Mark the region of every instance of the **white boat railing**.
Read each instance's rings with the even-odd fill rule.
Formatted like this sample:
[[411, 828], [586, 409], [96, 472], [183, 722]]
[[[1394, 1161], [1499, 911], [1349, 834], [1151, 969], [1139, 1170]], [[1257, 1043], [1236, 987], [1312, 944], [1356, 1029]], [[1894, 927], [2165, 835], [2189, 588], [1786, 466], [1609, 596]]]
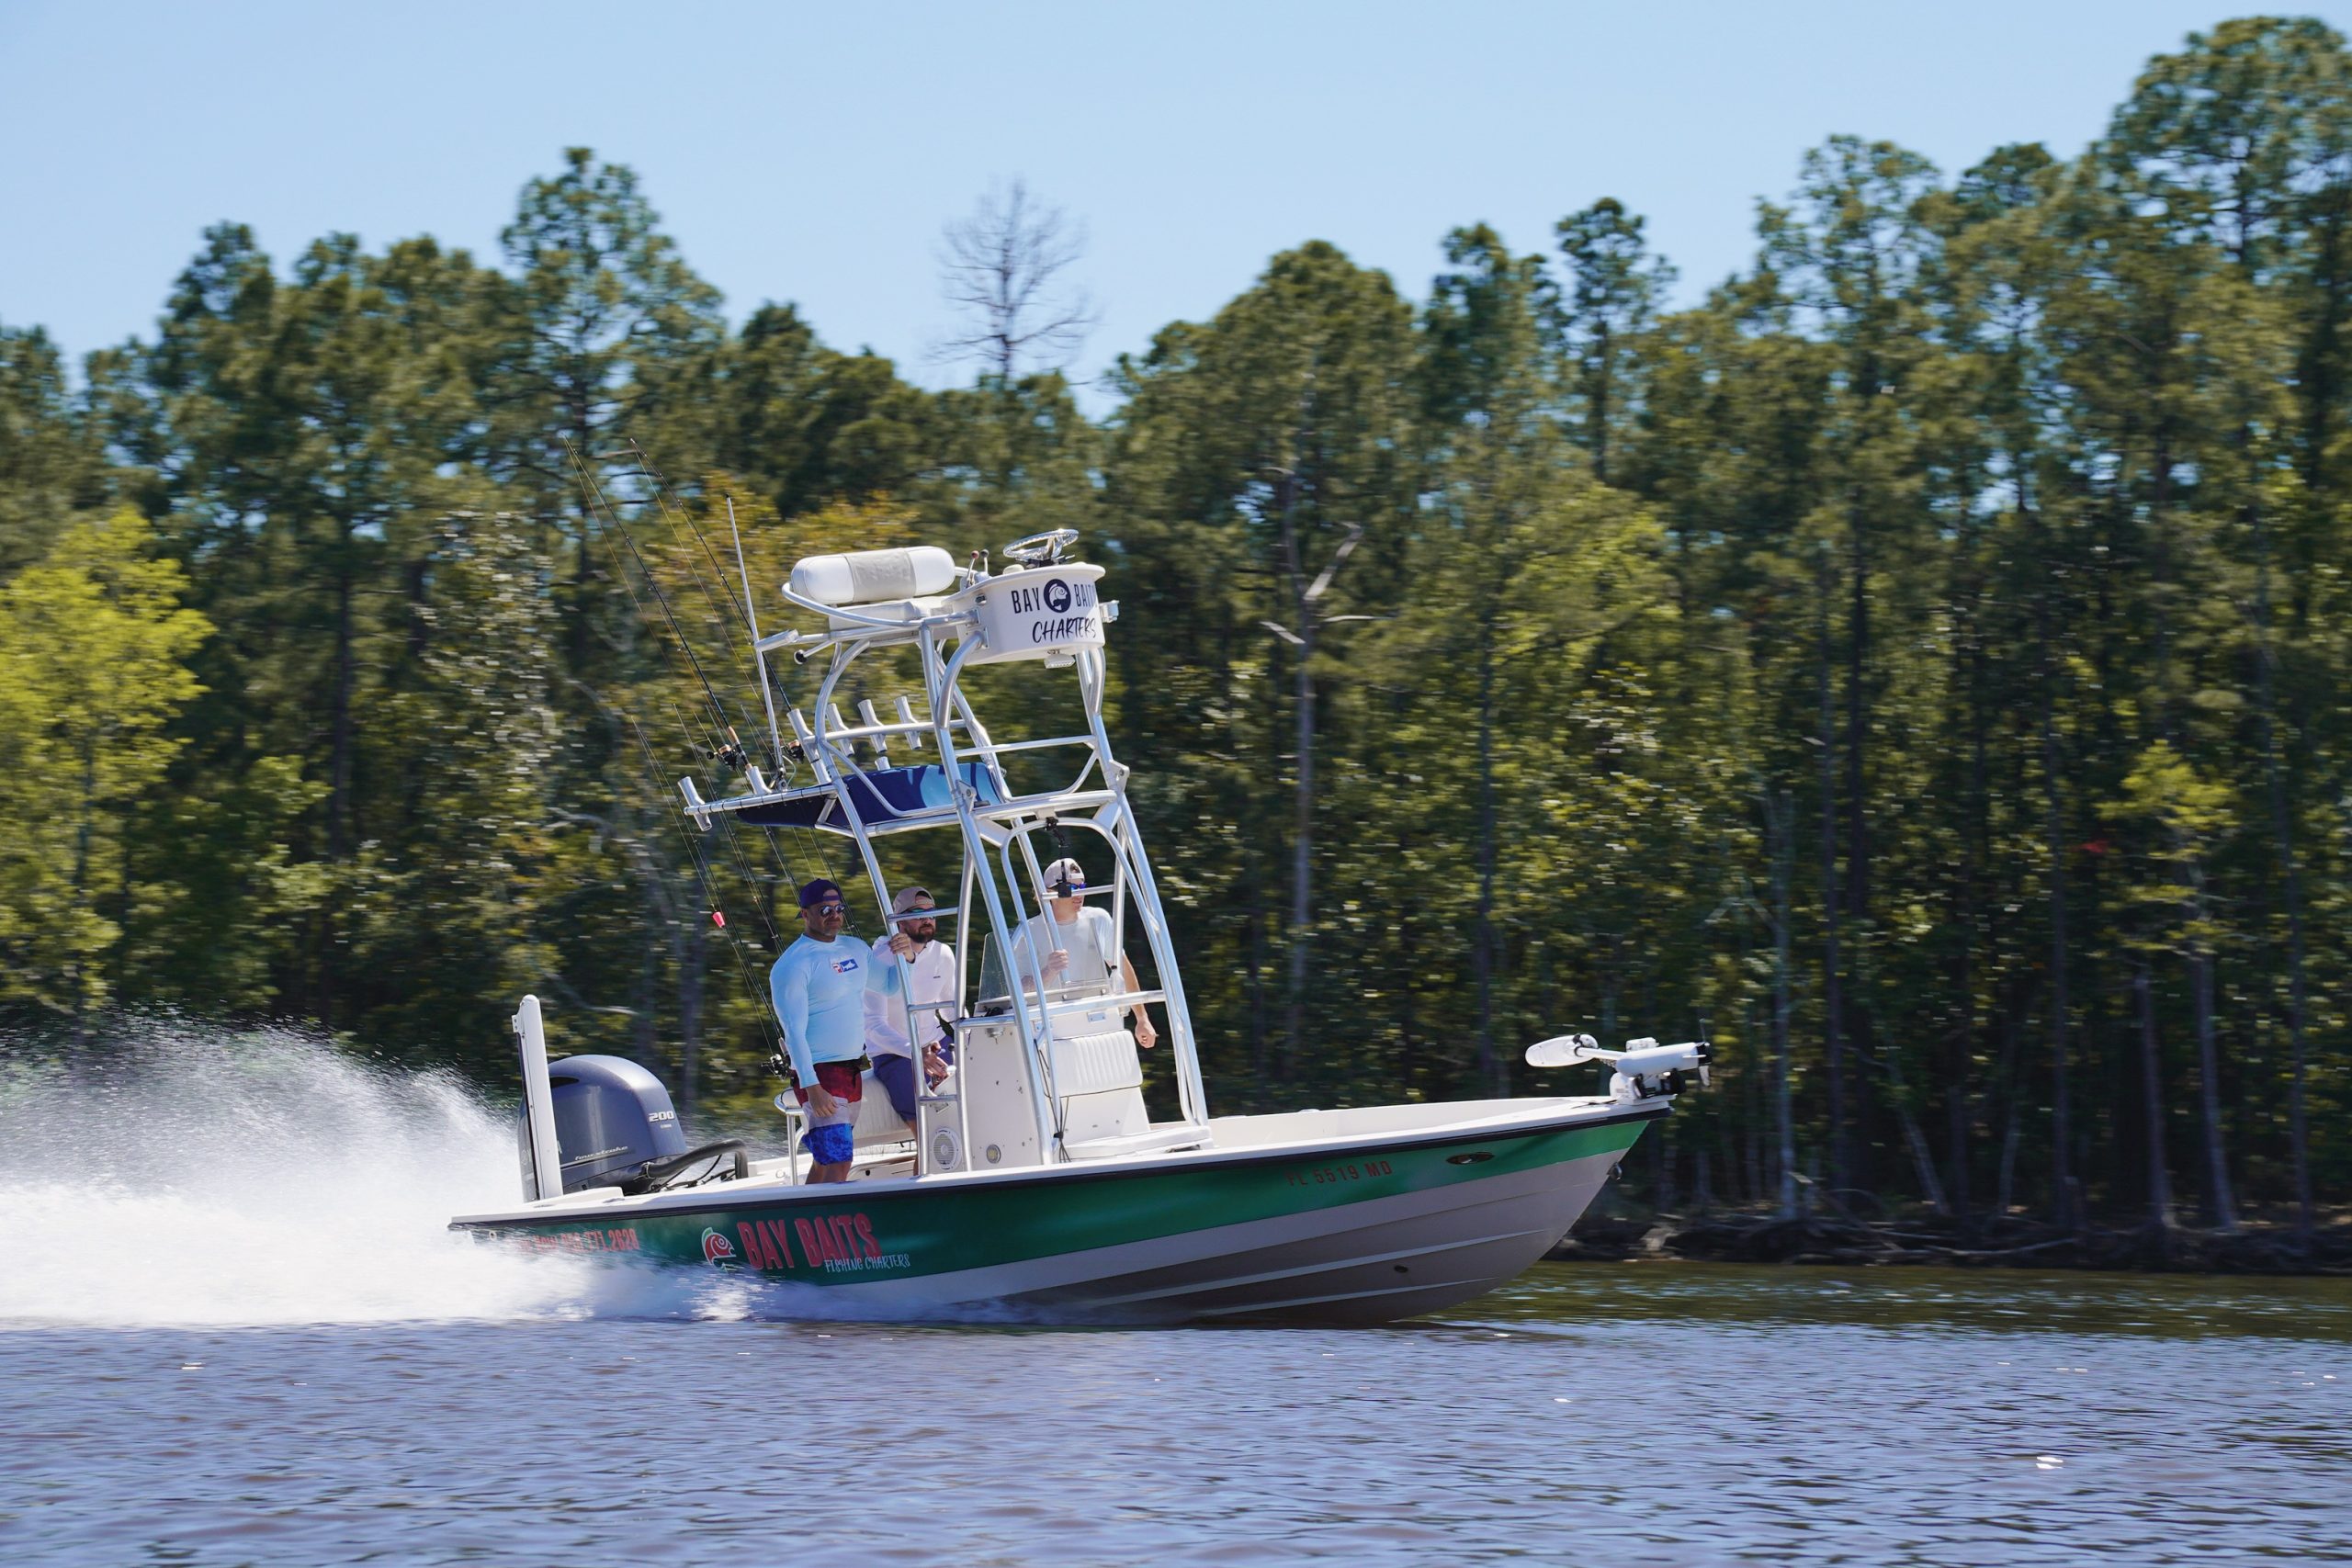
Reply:
[[[1055, 1022], [1082, 1012], [1163, 1008], [1182, 1126], [1170, 1135], [1206, 1134], [1207, 1102], [1170, 930], [1126, 792], [1127, 770], [1114, 760], [1101, 710], [1106, 687], [1102, 624], [1116, 619], [1116, 606], [1094, 596], [1101, 568], [1060, 561], [1056, 545], [1007, 547], [1021, 564], [999, 574], [961, 569], [951, 592], [875, 605], [825, 604], [785, 586], [786, 603], [820, 619], [822, 632], [782, 632], [754, 638], [763, 667], [766, 653], [789, 649], [800, 665], [828, 656], [812, 699], [786, 708], [789, 748], [770, 705], [771, 739], [779, 763], [796, 756], [810, 768], [811, 783], [780, 789], [749, 768], [745, 794], [706, 801], [690, 780], [680, 781], [689, 818], [707, 829], [718, 816], [831, 796], [821, 827], [852, 839], [888, 933], [899, 919], [875, 839], [926, 829], [956, 828], [964, 850], [956, 995], [970, 997], [975, 944], [992, 944], [1009, 985], [1002, 1021], [1017, 1029], [1041, 1159], [1069, 1159], [1062, 1099], [1053, 1082]], [[1052, 832], [1064, 855], [1070, 830], [1091, 829], [1110, 851], [1108, 897], [1114, 932], [1124, 933], [1132, 910], [1159, 985], [1129, 987], [1114, 972], [1108, 993], [1061, 997], [1022, 981], [1046, 974], [1036, 935], [1046, 900], [1035, 832]], [[1074, 669], [1085, 728], [1076, 733], [995, 740], [965, 684], [975, 665], [1016, 660]], [[868, 790], [884, 813], [869, 822], [854, 783], [867, 777], [858, 750], [888, 767], [893, 747], [916, 755], [929, 745], [947, 798], [903, 809]], [[922, 693], [893, 693], [886, 709], [871, 697], [857, 701], [854, 722], [842, 713], [843, 680], [868, 650], [910, 648], [920, 660]], [[1075, 770], [1058, 788], [1015, 792], [1005, 760], [1059, 750], [1077, 752]], [[965, 1159], [971, 1146], [971, 1096], [935, 1089], [919, 1074], [917, 1098], [935, 1113], [952, 1102]], [[915, 1006], [900, 989], [910, 1037]]]

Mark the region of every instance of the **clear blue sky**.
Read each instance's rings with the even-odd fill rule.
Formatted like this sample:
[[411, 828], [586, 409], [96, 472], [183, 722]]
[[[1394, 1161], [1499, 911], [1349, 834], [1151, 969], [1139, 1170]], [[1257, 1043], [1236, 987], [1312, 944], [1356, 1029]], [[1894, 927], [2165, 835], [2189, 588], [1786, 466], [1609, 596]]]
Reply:
[[[1169, 321], [1213, 313], [1283, 247], [1322, 237], [1423, 295], [1447, 228], [1485, 220], [1522, 250], [1548, 246], [1554, 220], [1605, 194], [1645, 214], [1690, 297], [1747, 262], [1754, 200], [1788, 190], [1804, 150], [1839, 131], [1898, 140], [1953, 172], [2003, 141], [2037, 140], [2070, 155], [2098, 131], [2146, 59], [2238, 10], [2174, 0], [1578, 5], [1338, 3], [801, 6], [544, 4], [530, 0], [165, 4], [0, 0], [0, 321], [45, 324], [73, 355], [144, 333], [207, 223], [244, 220], [281, 262], [323, 231], [355, 231], [371, 246], [423, 231], [491, 257], [519, 186], [577, 143], [634, 166], [690, 263], [725, 292], [733, 320], [764, 299], [797, 300], [830, 343], [886, 353], [930, 385], [956, 375], [922, 359], [945, 325], [933, 257], [940, 229], [995, 180], [1018, 175], [1091, 228], [1082, 277], [1104, 312], [1076, 368], [1089, 376]], [[2306, 7], [2346, 27], [2352, 3]]]

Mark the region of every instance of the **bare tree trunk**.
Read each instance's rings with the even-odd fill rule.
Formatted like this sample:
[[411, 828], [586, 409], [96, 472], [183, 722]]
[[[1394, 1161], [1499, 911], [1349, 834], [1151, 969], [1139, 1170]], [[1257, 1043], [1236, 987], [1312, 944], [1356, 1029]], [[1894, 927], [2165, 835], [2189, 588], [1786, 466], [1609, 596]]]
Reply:
[[[2235, 1232], [2237, 1218], [2227, 1165], [2222, 1122], [2214, 1004], [2214, 961], [2212, 953], [2200, 942], [2191, 947], [2190, 964], [2200, 1072], [2200, 1107], [2206, 1155], [2209, 1203], [2214, 1224], [2224, 1232]], [[2194, 874], [2201, 908], [2201, 867]]]
[[1250, 1054], [1261, 1088], [1268, 1081], [1267, 1066], [1268, 1030], [1264, 976], [1266, 963], [1268, 913], [1263, 897], [1263, 876], [1258, 875], [1253, 863], [1249, 873], [1252, 889], [1247, 917], [1247, 941], [1245, 946], [1245, 990]]
[[[78, 819], [74, 864], [72, 880], [72, 908], [77, 918], [85, 907], [95, 826], [95, 771], [97, 742], [94, 732], [85, 732], [82, 747], [82, 798]], [[73, 1057], [74, 1073], [78, 1079], [91, 1040], [89, 984], [84, 962], [77, 955], [71, 957], [74, 1006]]]
[[335, 670], [331, 717], [330, 789], [328, 806], [328, 845], [330, 860], [341, 863], [349, 851], [354, 739], [352, 707], [356, 673], [354, 585], [347, 569], [339, 573], [336, 592]]
[[1836, 730], [1827, 604], [1828, 583], [1825, 576], [1818, 622], [1818, 766], [1820, 792], [1820, 847], [1824, 931], [1824, 1030], [1828, 1090], [1831, 1182], [1835, 1189], [1849, 1186], [1846, 1122], [1846, 1090], [1839, 945], [1840, 921], [1837, 834]]
[[2006, 1219], [2015, 1207], [2014, 1176], [2020, 1133], [2020, 1109], [2019, 1075], [2016, 1068], [2018, 1021], [2013, 1010], [2005, 1010], [2002, 1081], [2004, 1085], [2003, 1130], [1996, 1178], [1996, 1217]]
[[2039, 607], [2041, 689], [2041, 735], [2044, 784], [2047, 896], [2050, 914], [2052, 996], [2050, 1023], [2052, 1077], [2052, 1175], [2057, 1224], [2071, 1228], [2076, 1222], [2073, 1201], [2069, 1064], [2070, 1002], [2068, 984], [2067, 895], [2062, 774], [2063, 758], [2054, 716], [2056, 673], [2052, 666], [2047, 593]]
[[1950, 1210], [1928, 1139], [1906, 1101], [1905, 1081], [1896, 1057], [1891, 1051], [1882, 1049], [1874, 1058], [1885, 1073], [1894, 1092], [1893, 1104], [1924, 1198], [1936, 1213], [1948, 1216]]
[[1284, 471], [1277, 480], [1277, 509], [1281, 518], [1283, 572], [1290, 589], [1295, 630], [1267, 625], [1295, 649], [1294, 696], [1295, 789], [1291, 877], [1292, 898], [1287, 940], [1287, 976], [1283, 1077], [1293, 1080], [1304, 1048], [1307, 979], [1313, 931], [1312, 874], [1315, 819], [1316, 749], [1318, 717], [1313, 663], [1324, 619], [1319, 604], [1362, 534], [1361, 527], [1351, 525], [1348, 537], [1321, 573], [1309, 581], [1297, 522], [1299, 483], [1295, 476]]
[[1610, 423], [1612, 407], [1612, 382], [1615, 351], [1610, 325], [1604, 321], [1596, 323], [1594, 357], [1600, 368], [1592, 383], [1590, 406], [1588, 412], [1589, 445], [1593, 458], [1594, 477], [1601, 485], [1609, 484]]
[[[1866, 779], [1869, 699], [1868, 672], [1871, 629], [1869, 604], [1870, 565], [1860, 500], [1852, 503], [1850, 532], [1851, 558], [1845, 694], [1847, 713], [1843, 763], [1846, 841], [1842, 846], [1846, 887], [1840, 908], [1841, 922], [1849, 923], [1857, 944], [1867, 943], [1871, 874]], [[1842, 1034], [1852, 1052], [1868, 1053], [1877, 1046], [1866, 987], [1840, 984]], [[1870, 1183], [1870, 1142], [1866, 1134], [1857, 1154], [1845, 1122], [1840, 1123], [1842, 1182], [1859, 1185]], [[1866, 1075], [1858, 1074], [1846, 1085], [1850, 1096], [1847, 1122], [1870, 1122], [1871, 1089]], [[1866, 952], [1858, 957], [1858, 973], [1867, 973]]]
[[2149, 962], [2143, 954], [2135, 964], [2133, 985], [2139, 1015], [2146, 1153], [2146, 1179], [2152, 1227], [2160, 1233], [2168, 1233], [2175, 1225], [2166, 1147], [2160, 1053]]
[[[336, 589], [335, 671], [332, 699], [327, 838], [329, 864], [340, 867], [349, 859], [351, 837], [349, 824], [353, 779], [353, 741], [352, 704], [356, 671], [353, 581], [346, 560], [339, 562]], [[322, 936], [319, 953], [319, 1020], [323, 1028], [334, 1027], [338, 986], [335, 900], [331, 898], [322, 903]], [[347, 554], [349, 543], [347, 529], [343, 543]]]
[[1301, 645], [1297, 651], [1295, 684], [1296, 766], [1292, 852], [1292, 877], [1283, 1075], [1295, 1078], [1303, 1047], [1307, 976], [1312, 933], [1311, 876], [1314, 828], [1316, 693], [1311, 666], [1316, 642], [1316, 623], [1311, 612], [1302, 615]]
[[1963, 1237], [1973, 1231], [1970, 1189], [1971, 1071], [1973, 1051], [1982, 1024], [1977, 998], [1976, 952], [1982, 919], [1986, 783], [1986, 741], [1982, 684], [1983, 649], [1980, 590], [1969, 612], [1967, 685], [1970, 739], [1970, 778], [1963, 857], [1963, 932], [1960, 968], [1962, 1018], [1950, 1052], [1945, 1089], [1948, 1176], [1951, 1207]]
[[1793, 1100], [1791, 1053], [1791, 903], [1794, 857], [1793, 830], [1794, 803], [1784, 794], [1776, 798], [1768, 794], [1765, 798], [1768, 831], [1772, 844], [1772, 920], [1774, 954], [1772, 1035], [1776, 1069], [1775, 1091], [1781, 1217], [1792, 1219], [1798, 1212], [1798, 1176], [1793, 1128]]
[[2258, 506], [2254, 513], [2257, 554], [2256, 604], [2258, 634], [2257, 695], [2267, 786], [2289, 935], [2289, 1018], [2291, 1050], [2290, 1130], [2292, 1182], [2297, 1209], [2296, 1235], [2300, 1245], [2310, 1245], [2315, 1222], [2309, 1158], [2307, 1096], [2307, 996], [2299, 862], [2294, 842], [2288, 781], [2278, 734], [2275, 688], [2276, 655], [2271, 637], [2269, 546], [2264, 513]]
[[1499, 1093], [1501, 1081], [1494, 1050], [1493, 983], [1496, 962], [1493, 913], [1498, 833], [1494, 779], [1494, 664], [1490, 631], [1482, 629], [1478, 653], [1477, 691], [1478, 838], [1478, 890], [1473, 963], [1477, 1001], [1477, 1064], [1480, 1081], [1487, 1093]]

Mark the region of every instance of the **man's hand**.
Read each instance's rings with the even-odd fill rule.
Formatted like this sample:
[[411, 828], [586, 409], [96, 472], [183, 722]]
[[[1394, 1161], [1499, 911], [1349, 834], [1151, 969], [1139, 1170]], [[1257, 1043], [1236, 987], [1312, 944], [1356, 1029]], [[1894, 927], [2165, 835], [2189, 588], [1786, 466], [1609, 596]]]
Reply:
[[902, 959], [910, 958], [916, 949], [911, 937], [903, 931], [892, 932], [888, 940], [888, 946], [893, 953]]
[[1068, 970], [1069, 953], [1068, 950], [1057, 948], [1046, 955], [1044, 965], [1044, 977], [1047, 984], [1056, 983]]
[[1148, 1049], [1156, 1044], [1158, 1034], [1146, 1010], [1138, 1009], [1135, 1020], [1135, 1037], [1139, 1047]]
[[923, 1050], [922, 1060], [922, 1068], [928, 1086], [934, 1089], [944, 1079], [948, 1073], [948, 1066], [936, 1045], [926, 1045]]
[[812, 1084], [808, 1088], [806, 1108], [813, 1118], [830, 1120], [839, 1113], [839, 1103], [833, 1095], [820, 1084]]

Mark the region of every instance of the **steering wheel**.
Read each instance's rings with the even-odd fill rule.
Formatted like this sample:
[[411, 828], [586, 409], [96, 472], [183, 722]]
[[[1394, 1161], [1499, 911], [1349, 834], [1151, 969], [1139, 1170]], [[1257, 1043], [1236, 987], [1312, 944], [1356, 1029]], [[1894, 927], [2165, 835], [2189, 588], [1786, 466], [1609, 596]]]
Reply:
[[1079, 530], [1064, 526], [1019, 538], [1002, 547], [1002, 556], [1022, 566], [1035, 566], [1058, 562], [1064, 551], [1077, 543], [1080, 536]]

